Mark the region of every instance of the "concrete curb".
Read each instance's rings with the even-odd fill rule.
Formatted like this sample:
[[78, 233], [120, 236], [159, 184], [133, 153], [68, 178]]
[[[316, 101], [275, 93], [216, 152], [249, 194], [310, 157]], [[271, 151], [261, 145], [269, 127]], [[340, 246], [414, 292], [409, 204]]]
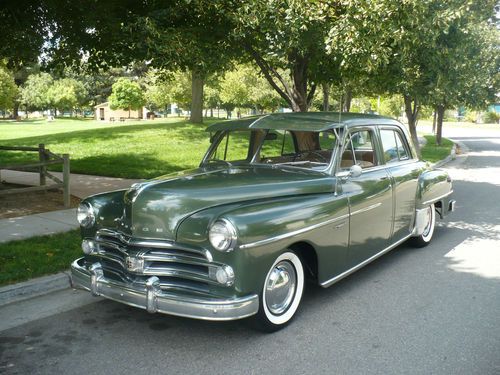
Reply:
[[0, 306], [6, 305], [39, 296], [71, 287], [71, 280], [69, 271], [65, 271], [57, 274], [45, 276], [14, 284], [2, 287], [0, 287]]
[[456, 151], [457, 143], [455, 142], [451, 150], [450, 155], [449, 155], [444, 159], [433, 164], [431, 164], [431, 167], [434, 169], [438, 168], [442, 166], [455, 159], [456, 157]]

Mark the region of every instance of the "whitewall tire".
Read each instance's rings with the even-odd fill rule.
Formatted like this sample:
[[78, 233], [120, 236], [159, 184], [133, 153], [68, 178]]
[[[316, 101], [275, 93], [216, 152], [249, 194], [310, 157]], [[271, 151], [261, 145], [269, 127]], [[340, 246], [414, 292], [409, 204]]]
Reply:
[[274, 332], [284, 327], [291, 321], [298, 309], [303, 294], [305, 281], [303, 265], [301, 260], [297, 254], [291, 251], [287, 251], [276, 258], [276, 259], [266, 275], [262, 289], [259, 295], [260, 298], [259, 311], [255, 318], [258, 328], [267, 332]]
[[436, 220], [436, 216], [435, 205], [431, 204], [426, 211], [426, 215], [427, 219], [426, 221], [426, 225], [422, 234], [416, 237], [412, 237], [412, 244], [417, 247], [424, 247], [428, 245], [431, 241], [434, 233]]

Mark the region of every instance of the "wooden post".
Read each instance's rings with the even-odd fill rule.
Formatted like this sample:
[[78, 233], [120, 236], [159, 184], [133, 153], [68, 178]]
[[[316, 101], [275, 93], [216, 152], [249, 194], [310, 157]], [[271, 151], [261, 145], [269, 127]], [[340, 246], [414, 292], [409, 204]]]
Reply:
[[64, 206], [67, 208], [71, 207], [70, 206], [70, 163], [69, 154], [63, 154], [63, 186], [64, 184], [63, 190]]
[[[46, 185], [46, 175], [45, 177], [47, 167], [45, 166], [47, 165], [41, 165], [39, 168], [39, 182], [40, 186], [42, 186]], [[39, 159], [40, 163], [44, 163], [45, 162], [47, 158], [46, 157], [45, 148], [44, 144], [39, 144], [38, 147]]]

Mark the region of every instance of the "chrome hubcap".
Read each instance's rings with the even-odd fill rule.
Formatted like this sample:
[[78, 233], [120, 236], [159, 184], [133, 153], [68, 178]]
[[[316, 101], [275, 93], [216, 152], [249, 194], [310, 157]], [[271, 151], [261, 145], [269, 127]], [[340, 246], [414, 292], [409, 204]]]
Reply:
[[270, 273], [266, 282], [265, 302], [270, 312], [275, 315], [279, 315], [285, 312], [291, 304], [293, 300], [297, 283], [297, 275], [294, 267], [289, 261], [282, 261], [277, 264]]

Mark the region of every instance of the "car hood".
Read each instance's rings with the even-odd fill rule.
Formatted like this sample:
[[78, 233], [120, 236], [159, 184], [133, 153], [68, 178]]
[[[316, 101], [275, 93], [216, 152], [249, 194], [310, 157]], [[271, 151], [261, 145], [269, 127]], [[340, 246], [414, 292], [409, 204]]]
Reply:
[[125, 208], [120, 222], [121, 230], [125, 230], [135, 237], [148, 238], [175, 239], [175, 234], [177, 227], [183, 219], [199, 211], [209, 208], [222, 205], [287, 196], [322, 193], [334, 191], [331, 176], [318, 172], [289, 168], [255, 167], [228, 167], [223, 169], [201, 168], [172, 175], [167, 175], [145, 182], [133, 185], [124, 195]]

